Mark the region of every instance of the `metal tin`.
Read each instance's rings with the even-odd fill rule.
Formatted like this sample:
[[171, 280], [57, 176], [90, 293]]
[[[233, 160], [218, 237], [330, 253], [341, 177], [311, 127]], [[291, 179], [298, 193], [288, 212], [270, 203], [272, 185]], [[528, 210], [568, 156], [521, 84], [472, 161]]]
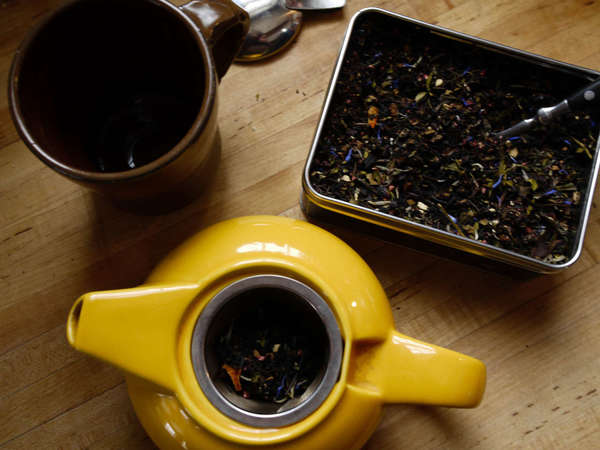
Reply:
[[359, 17], [366, 14], [382, 14], [398, 20], [398, 25], [410, 29], [418, 28], [427, 29], [436, 35], [470, 44], [494, 53], [496, 57], [514, 58], [541, 66], [548, 70], [564, 72], [580, 77], [583, 83], [600, 77], [600, 72], [562, 62], [440, 27], [378, 8], [366, 8], [356, 13], [350, 21], [335, 67], [329, 86], [317, 128], [303, 172], [303, 195], [301, 201], [303, 210], [309, 217], [318, 218], [370, 232], [387, 240], [415, 247], [414, 241], [423, 240], [424, 246], [415, 245], [437, 253], [439, 249], [447, 249], [452, 257], [459, 257], [468, 261], [475, 255], [476, 260], [490, 261], [539, 273], [555, 273], [572, 265], [580, 256], [600, 164], [600, 140], [598, 141], [588, 180], [588, 186], [583, 199], [579, 225], [573, 247], [572, 253], [567, 261], [560, 264], [553, 264], [441, 230], [320, 194], [312, 186], [309, 177], [310, 169], [334, 94], [338, 78], [355, 24]]

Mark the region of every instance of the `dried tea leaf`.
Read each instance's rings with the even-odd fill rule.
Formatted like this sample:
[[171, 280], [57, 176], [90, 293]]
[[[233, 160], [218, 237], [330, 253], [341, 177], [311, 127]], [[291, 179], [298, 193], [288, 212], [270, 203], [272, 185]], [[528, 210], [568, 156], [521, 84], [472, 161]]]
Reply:
[[365, 175], [370, 185], [378, 185], [378, 183], [374, 177], [373, 173], [369, 173]]
[[535, 191], [538, 189], [538, 185], [537, 181], [533, 178], [528, 178], [526, 181], [530, 183], [531, 185], [532, 190]]
[[420, 92], [416, 95], [414, 100], [418, 103], [420, 101], [429, 94], [425, 91], [421, 91], [423, 92]]

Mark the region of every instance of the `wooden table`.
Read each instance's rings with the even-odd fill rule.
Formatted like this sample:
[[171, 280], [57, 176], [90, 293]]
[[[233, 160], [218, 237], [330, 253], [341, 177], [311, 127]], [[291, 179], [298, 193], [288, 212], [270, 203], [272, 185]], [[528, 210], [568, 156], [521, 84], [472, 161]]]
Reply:
[[[591, 0], [386, 0], [370, 3], [365, 0], [351, 0], [342, 11], [307, 15], [298, 40], [285, 52], [265, 62], [233, 66], [221, 84], [220, 124], [223, 140], [223, 155], [216, 183], [191, 206], [162, 217], [138, 217], [120, 212], [103, 199], [57, 175], [35, 158], [19, 139], [7, 111], [7, 74], [15, 49], [32, 23], [65, 0], [0, 0], [0, 448], [154, 448], [130, 406], [121, 372], [111, 366], [70, 349], [65, 338], [65, 319], [75, 297], [90, 290], [130, 287], [142, 282], [151, 269], [169, 250], [205, 226], [227, 218], [258, 213], [303, 217], [298, 205], [302, 171], [335, 60], [349, 19], [360, 7], [377, 6], [477, 36], [594, 69], [600, 69], [600, 2]], [[370, 263], [389, 296], [398, 329], [406, 334], [478, 357], [488, 365], [487, 393], [479, 409], [466, 410], [390, 405], [366, 449], [427, 448], [596, 448], [600, 447], [600, 213], [594, 203], [581, 260], [561, 274], [521, 281], [387, 244], [346, 230], [334, 229]]]

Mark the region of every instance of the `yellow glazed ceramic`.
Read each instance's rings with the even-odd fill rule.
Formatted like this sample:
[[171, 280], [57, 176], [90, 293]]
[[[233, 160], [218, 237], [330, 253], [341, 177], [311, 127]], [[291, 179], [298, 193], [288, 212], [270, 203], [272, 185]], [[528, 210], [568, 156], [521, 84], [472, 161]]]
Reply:
[[[67, 332], [69, 342], [77, 349], [103, 359], [125, 370], [129, 392], [138, 417], [155, 443], [163, 449], [212, 449], [261, 447], [283, 449], [345, 449], [360, 448], [376, 428], [383, 403], [413, 403], [473, 408], [481, 401], [485, 385], [485, 365], [476, 359], [407, 337], [395, 331], [389, 303], [377, 279], [363, 260], [345, 243], [321, 229], [305, 222], [278, 217], [256, 216], [226, 221], [204, 230], [172, 252], [152, 273], [144, 285], [132, 289], [89, 293], [76, 300], [68, 319]], [[210, 401], [198, 379], [203, 375], [192, 359], [192, 342], [211, 302], [230, 287], [264, 275], [289, 280], [323, 300], [343, 341], [338, 371], [329, 390], [310, 414], [291, 423], [279, 426], [261, 424], [260, 413], [250, 422], [237, 420]]]

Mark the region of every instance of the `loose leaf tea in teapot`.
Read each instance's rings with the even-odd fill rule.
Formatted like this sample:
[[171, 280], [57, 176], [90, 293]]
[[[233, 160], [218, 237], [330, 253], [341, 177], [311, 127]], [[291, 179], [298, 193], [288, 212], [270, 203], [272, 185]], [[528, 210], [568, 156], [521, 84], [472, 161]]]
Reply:
[[314, 343], [300, 324], [295, 323], [294, 317], [284, 318], [273, 314], [273, 306], [266, 303], [250, 312], [242, 313], [232, 321], [224, 334], [216, 339], [216, 350], [220, 363], [222, 379], [226, 379], [235, 392], [247, 399], [279, 403], [301, 396], [316, 376], [318, 369], [318, 360]]
[[438, 36], [425, 29], [411, 32], [398, 29], [397, 21], [387, 17], [375, 19], [364, 16], [356, 25], [335, 88], [335, 92], [309, 173], [312, 185], [321, 194], [552, 263], [561, 263], [572, 255], [596, 145], [598, 112], [573, 114], [547, 127], [539, 127], [525, 135], [499, 141], [492, 134], [534, 115], [538, 108], [553, 105], [589, 81]]

